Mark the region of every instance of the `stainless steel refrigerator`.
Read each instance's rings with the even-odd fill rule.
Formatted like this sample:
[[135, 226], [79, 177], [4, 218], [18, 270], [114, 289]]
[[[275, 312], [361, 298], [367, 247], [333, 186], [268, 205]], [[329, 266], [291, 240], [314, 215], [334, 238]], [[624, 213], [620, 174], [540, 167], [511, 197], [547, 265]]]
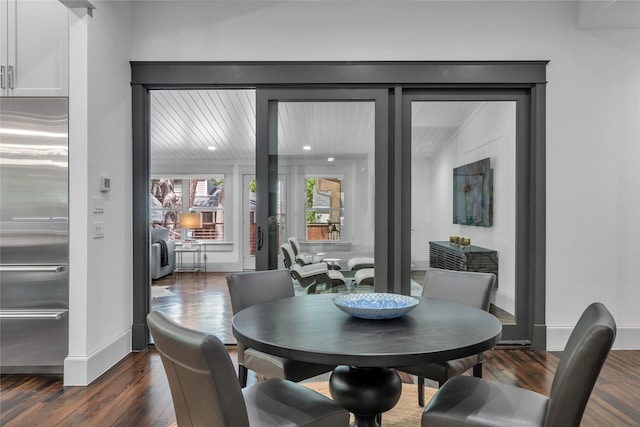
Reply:
[[69, 251], [68, 224], [68, 98], [2, 98], [0, 100], [0, 373], [62, 373], [64, 360], [67, 355], [69, 327], [68, 318], [69, 295], [68, 270]]

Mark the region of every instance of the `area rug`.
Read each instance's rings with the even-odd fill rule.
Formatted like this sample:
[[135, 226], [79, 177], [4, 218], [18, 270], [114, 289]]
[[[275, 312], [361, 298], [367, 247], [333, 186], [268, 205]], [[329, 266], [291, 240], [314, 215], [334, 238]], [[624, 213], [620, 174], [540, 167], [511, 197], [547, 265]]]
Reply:
[[151, 289], [152, 299], [168, 296], [172, 296], [176, 294], [170, 290], [168, 286], [152, 286]]
[[[382, 425], [385, 427], [398, 427], [419, 426], [424, 408], [418, 405], [418, 395], [417, 386], [414, 384], [402, 383], [402, 394], [396, 406], [389, 411], [382, 414]], [[312, 382], [308, 383], [299, 383], [330, 398], [330, 393], [328, 389], [328, 382]], [[437, 390], [433, 388], [425, 387], [425, 406], [429, 401]], [[350, 421], [353, 422], [353, 414]]]

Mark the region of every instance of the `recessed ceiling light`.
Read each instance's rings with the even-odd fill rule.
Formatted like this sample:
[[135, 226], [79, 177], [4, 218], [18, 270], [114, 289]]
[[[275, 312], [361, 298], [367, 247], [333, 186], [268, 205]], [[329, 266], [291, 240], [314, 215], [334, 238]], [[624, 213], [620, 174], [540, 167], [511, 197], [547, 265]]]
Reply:
[[309, 151], [310, 149], [311, 151], [311, 146], [307, 145], [305, 145], [304, 147], [303, 145], [303, 150]]
[[327, 161], [332, 162], [335, 160], [334, 157], [329, 157], [327, 160]]
[[207, 149], [213, 151], [217, 149], [215, 146], [210, 146], [206, 148], [209, 148]]

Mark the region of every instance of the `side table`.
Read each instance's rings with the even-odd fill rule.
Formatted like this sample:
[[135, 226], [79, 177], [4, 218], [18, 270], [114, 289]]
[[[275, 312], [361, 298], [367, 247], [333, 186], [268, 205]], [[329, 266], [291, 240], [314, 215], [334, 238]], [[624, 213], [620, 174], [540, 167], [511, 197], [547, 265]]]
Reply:
[[[178, 242], [175, 249], [176, 259], [176, 268], [173, 272], [206, 272], [206, 262], [203, 262], [203, 249], [204, 245], [198, 242], [193, 242], [189, 241], [187, 242]], [[191, 258], [192, 262], [189, 266], [185, 266], [184, 259], [184, 254], [192, 254]]]
[[336, 258], [323, 258], [323, 261], [327, 263], [328, 269], [333, 270], [340, 270], [341, 268], [339, 263], [343, 260], [342, 259]]
[[494, 273], [496, 276], [496, 288], [498, 285], [498, 268], [499, 264], [497, 251], [495, 250], [471, 245], [466, 247], [446, 241], [429, 241], [429, 253], [430, 267], [444, 269], [460, 271], [483, 272]]

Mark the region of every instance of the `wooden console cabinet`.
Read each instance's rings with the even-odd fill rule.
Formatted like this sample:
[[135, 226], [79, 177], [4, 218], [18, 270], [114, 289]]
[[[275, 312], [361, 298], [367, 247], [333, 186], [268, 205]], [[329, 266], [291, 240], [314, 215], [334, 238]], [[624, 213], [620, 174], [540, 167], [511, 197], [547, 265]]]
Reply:
[[429, 259], [430, 267], [444, 269], [460, 271], [481, 272], [489, 272], [496, 274], [496, 288], [498, 284], [498, 256], [497, 251], [472, 245], [466, 247], [446, 241], [429, 241]]

